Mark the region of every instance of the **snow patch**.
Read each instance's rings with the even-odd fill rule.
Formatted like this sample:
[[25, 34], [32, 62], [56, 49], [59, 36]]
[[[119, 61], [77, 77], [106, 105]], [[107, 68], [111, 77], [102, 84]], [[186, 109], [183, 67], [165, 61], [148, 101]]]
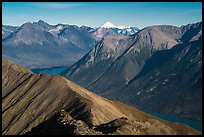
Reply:
[[126, 79], [126, 83], [125, 84], [127, 85], [129, 81], [129, 79]]
[[174, 73], [169, 74], [172, 76], [173, 76], [177, 75]]
[[132, 29], [128, 28], [127, 31], [130, 32], [131, 32]]
[[122, 26], [117, 26], [117, 28], [122, 29], [126, 29], [128, 27]]
[[141, 92], [140, 91], [137, 93], [138, 96]]
[[160, 73], [161, 72], [156, 72], [156, 76], [158, 76]]
[[3, 30], [11, 32], [14, 32], [11, 30], [3, 28]]
[[57, 26], [56, 28], [49, 30], [49, 32], [55, 32], [56, 33], [63, 29], [63, 26], [59, 25], [61, 26]]
[[152, 87], [152, 88], [146, 91], [146, 92], [150, 92], [154, 90], [156, 87]]
[[170, 80], [168, 79], [163, 80], [166, 82]]

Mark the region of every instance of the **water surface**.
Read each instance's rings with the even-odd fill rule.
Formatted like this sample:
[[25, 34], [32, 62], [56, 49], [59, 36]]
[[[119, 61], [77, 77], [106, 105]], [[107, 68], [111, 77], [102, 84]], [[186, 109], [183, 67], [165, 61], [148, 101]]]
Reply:
[[155, 112], [147, 110], [143, 110], [145, 109], [141, 110], [149, 114], [159, 118], [162, 119], [172, 122], [177, 122], [182, 123], [191, 127], [202, 133], [202, 121], [197, 120], [193, 120], [181, 117], [177, 117], [165, 114], [162, 114]]
[[45, 74], [58, 75], [62, 72], [68, 68], [69, 67], [63, 66], [62, 67], [58, 67], [48, 68], [44, 68], [36, 69], [38, 68], [34, 69], [31, 69], [32, 72], [36, 74], [40, 74], [44, 73]]

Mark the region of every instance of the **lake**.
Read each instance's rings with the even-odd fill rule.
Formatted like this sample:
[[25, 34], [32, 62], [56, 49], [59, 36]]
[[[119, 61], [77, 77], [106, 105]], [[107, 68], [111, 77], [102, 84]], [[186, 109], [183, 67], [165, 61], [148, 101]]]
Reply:
[[68, 68], [69, 67], [64, 66], [63, 67], [59, 67], [47, 68], [33, 69], [31, 69], [32, 72], [36, 74], [40, 74], [44, 73], [45, 74], [58, 75], [62, 72]]
[[[202, 121], [198, 121], [185, 118], [172, 116], [170, 115], [157, 113], [152, 111], [142, 109], [144, 110], [141, 110], [152, 115], [161, 119], [162, 119], [173, 122], [177, 122], [185, 124], [201, 132], [202, 132]], [[32, 72], [37, 74], [41, 74], [42, 73], [56, 75], [60, 74], [60, 73], [68, 68], [69, 67], [52, 67], [54, 68], [50, 68], [36, 69], [31, 69]]]
[[191, 127], [202, 133], [202, 121], [194, 120], [189, 119], [181, 117], [177, 117], [165, 114], [162, 114], [155, 112], [147, 110], [143, 110], [145, 109], [141, 110], [149, 114], [159, 118], [162, 119], [172, 122], [177, 122], [182, 123]]

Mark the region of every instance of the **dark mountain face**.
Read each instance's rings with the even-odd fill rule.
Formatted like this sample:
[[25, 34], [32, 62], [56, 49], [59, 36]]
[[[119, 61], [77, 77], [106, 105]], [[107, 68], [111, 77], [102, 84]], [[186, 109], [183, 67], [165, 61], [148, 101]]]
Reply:
[[97, 28], [94, 28], [87, 26], [82, 25], [80, 28], [86, 30], [91, 33], [91, 32], [95, 30]]
[[[87, 88], [93, 92], [111, 99], [123, 101], [132, 105], [153, 110], [159, 112], [192, 118], [196, 119], [200, 119], [201, 115], [201, 105], [194, 111], [192, 111], [193, 106], [196, 107], [200, 102], [196, 102], [196, 100], [201, 101], [201, 91], [202, 87], [198, 81], [201, 81], [201, 69], [202, 61], [196, 65], [192, 65], [191, 62], [195, 63], [202, 59], [201, 48], [202, 43], [200, 36], [202, 36], [202, 23], [187, 25], [188, 26], [177, 27], [166, 25], [147, 27], [132, 36], [124, 37], [106, 37], [91, 51], [76, 63], [61, 74], [82, 86]], [[165, 83], [171, 80], [166, 80], [168, 75], [183, 76], [171, 81], [175, 84], [173, 85]], [[165, 81], [164, 84], [154, 81], [158, 76], [160, 74], [161, 81]], [[195, 85], [197, 88], [197, 94], [193, 94], [193, 88]], [[144, 99], [153, 94], [154, 96], [152, 100]], [[160, 94], [148, 92], [148, 90], [158, 91]], [[185, 98], [186, 95], [193, 95], [191, 99]], [[144, 96], [140, 96], [140, 90], [143, 90]], [[158, 105], [154, 105], [156, 98], [159, 102]], [[168, 89], [168, 94], [162, 94], [166, 89]], [[189, 66], [189, 71], [182, 71], [187, 67]], [[159, 86], [154, 86], [156, 84], [166, 87], [163, 89]], [[172, 93], [168, 101], [165, 100], [171, 93]], [[147, 101], [150, 107], [144, 103], [143, 100]], [[186, 104], [178, 100], [182, 98]], [[162, 72], [156, 73], [155, 69], [157, 69]], [[177, 104], [177, 108], [173, 108], [175, 104]], [[183, 83], [180, 84], [181, 79], [183, 79]], [[189, 47], [189, 52], [185, 52]], [[198, 84], [194, 83], [197, 79]], [[195, 81], [191, 84], [187, 84], [190, 82]], [[164, 100], [160, 99], [164, 96]], [[168, 106], [165, 110], [164, 106]], [[167, 86], [173, 86], [171, 88]]]
[[7, 25], [2, 25], [2, 39], [3, 39], [10, 35], [10, 34], [18, 29], [18, 27], [11, 26]]
[[154, 117], [135, 108], [116, 101], [112, 101], [97, 95], [60, 76], [56, 76], [43, 74], [38, 75], [34, 74], [26, 69], [7, 60], [3, 60], [2, 63], [2, 135], [25, 135], [23, 134], [34, 135], [38, 134], [45, 135], [102, 135], [107, 134], [112, 135], [125, 135], [129, 134], [136, 135], [162, 134], [185, 135], [200, 134], [200, 133], [185, 125], [177, 123], [173, 123]]
[[[62, 37], [52, 34], [52, 31], [50, 32], [45, 29], [49, 27], [45, 22], [40, 21], [37, 23], [26, 23], [22, 25], [19, 29], [11, 34], [6, 38], [2, 42], [3, 55], [4, 57], [12, 60], [16, 63], [28, 68], [52, 67], [57, 66], [63, 66], [70, 65], [74, 62], [81, 57], [92, 48], [96, 41], [92, 36], [87, 34], [88, 32], [82, 31], [78, 31], [76, 34], [74, 26], [70, 26], [66, 29], [70, 33], [64, 33]], [[71, 33], [75, 34], [70, 39], [69, 34]], [[65, 37], [71, 40], [64, 40]]]
[[79, 28], [78, 26], [71, 25], [67, 27], [61, 31], [58, 35], [64, 39], [65, 39], [66, 42], [69, 42], [73, 43], [79, 47], [83, 49], [91, 49], [96, 45], [97, 41], [95, 39], [87, 30]]
[[181, 29], [184, 34], [181, 39], [181, 41], [185, 42], [183, 43], [190, 41], [198, 40], [200, 37], [201, 35], [202, 37], [202, 23], [197, 23], [193, 24], [189, 24], [185, 26], [182, 26]]
[[185, 44], [177, 45], [170, 49], [165, 52], [163, 51], [156, 52], [145, 64], [145, 65], [138, 75], [131, 80], [124, 88], [121, 94], [117, 99], [121, 101], [138, 107], [156, 111], [162, 113], [163, 113], [195, 119], [202, 120], [202, 43], [201, 38], [200, 40], [191, 42]]

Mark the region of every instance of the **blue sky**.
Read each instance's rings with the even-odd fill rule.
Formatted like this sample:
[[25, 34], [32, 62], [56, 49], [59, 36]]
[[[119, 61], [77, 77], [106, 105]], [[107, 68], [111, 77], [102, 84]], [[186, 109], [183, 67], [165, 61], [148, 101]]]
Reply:
[[2, 2], [2, 23], [6, 25], [10, 25], [19, 26], [28, 21], [32, 22], [40, 20], [44, 20], [50, 24], [56, 24], [61, 23], [65, 24], [86, 25], [94, 27], [97, 27], [108, 21], [118, 26], [136, 26], [140, 28], [152, 25], [166, 24], [179, 26], [200, 21], [202, 21], [202, 2]]

